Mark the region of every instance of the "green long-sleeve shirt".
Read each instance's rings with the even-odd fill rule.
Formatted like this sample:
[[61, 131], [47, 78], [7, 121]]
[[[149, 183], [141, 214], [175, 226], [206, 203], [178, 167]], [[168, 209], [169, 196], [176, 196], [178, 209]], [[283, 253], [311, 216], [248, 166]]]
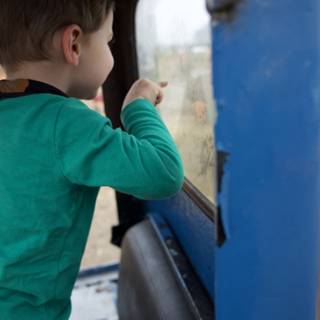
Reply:
[[142, 199], [158, 199], [173, 195], [181, 189], [183, 181], [183, 169], [179, 153], [174, 142], [155, 107], [149, 101], [140, 99], [133, 102], [122, 111], [121, 119], [126, 132], [119, 129], [113, 129], [110, 120], [90, 109], [80, 101], [49, 90], [42, 89], [28, 94], [7, 92], [1, 94], [0, 84], [0, 293], [0, 320], [67, 320], [70, 313], [70, 296], [79, 268], [90, 226], [97, 196], [100, 186], [109, 186]]

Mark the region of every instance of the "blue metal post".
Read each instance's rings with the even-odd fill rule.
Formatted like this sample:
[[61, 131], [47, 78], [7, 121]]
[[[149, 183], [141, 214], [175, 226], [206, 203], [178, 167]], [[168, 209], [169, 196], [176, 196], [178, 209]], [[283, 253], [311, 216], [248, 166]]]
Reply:
[[227, 234], [227, 242], [220, 248], [216, 248], [215, 266], [215, 299], [217, 320], [316, 320], [317, 277], [320, 252], [319, 243], [320, 181], [320, 0], [280, 0], [248, 0], [241, 3], [231, 20], [218, 23], [214, 29], [214, 86], [218, 110], [218, 122], [216, 132], [218, 150], [230, 153], [224, 169], [219, 201], [223, 223]]

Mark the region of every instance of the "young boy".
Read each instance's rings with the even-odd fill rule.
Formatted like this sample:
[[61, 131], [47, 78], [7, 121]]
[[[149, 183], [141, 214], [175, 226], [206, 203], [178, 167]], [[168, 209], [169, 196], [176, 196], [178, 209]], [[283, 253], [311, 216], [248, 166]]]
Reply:
[[140, 80], [133, 85], [124, 102], [121, 117], [126, 132], [119, 129], [114, 130], [110, 120], [91, 110], [77, 99], [93, 98], [111, 71], [114, 62], [107, 42], [112, 40], [113, 1], [109, 0], [2, 0], [0, 12], [0, 63], [5, 69], [8, 78], [0, 83], [0, 320], [56, 320], [68, 319], [71, 310], [70, 297], [85, 246], [97, 195], [100, 186], [109, 186], [142, 199], [157, 199], [173, 195], [181, 189], [183, 181], [183, 167], [176, 145], [160, 117], [155, 105], [161, 102], [163, 96], [161, 86], [147, 80]]

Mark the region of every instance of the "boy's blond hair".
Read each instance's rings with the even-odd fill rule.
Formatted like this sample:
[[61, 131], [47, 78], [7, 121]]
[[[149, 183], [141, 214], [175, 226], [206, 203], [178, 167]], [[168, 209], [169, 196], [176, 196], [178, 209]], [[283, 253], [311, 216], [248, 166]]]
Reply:
[[1, 0], [0, 17], [0, 65], [4, 66], [6, 70], [14, 70], [22, 61], [33, 61], [50, 59], [50, 41], [54, 33], [62, 27], [72, 24], [76, 24], [80, 26], [84, 33], [91, 33], [99, 29], [108, 14], [114, 7], [115, 0], [16, 0]]

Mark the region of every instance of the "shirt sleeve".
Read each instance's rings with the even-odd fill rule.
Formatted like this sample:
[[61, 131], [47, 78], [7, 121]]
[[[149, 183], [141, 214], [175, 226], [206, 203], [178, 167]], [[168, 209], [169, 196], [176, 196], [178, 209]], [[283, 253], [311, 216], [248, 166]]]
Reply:
[[56, 152], [64, 176], [74, 184], [96, 187], [101, 186], [109, 186], [120, 192], [132, 195], [141, 199], [159, 199], [169, 197], [180, 191], [183, 185], [184, 175], [182, 161], [176, 145], [168, 130], [162, 120], [156, 108], [149, 101], [142, 99], [138, 99], [129, 104], [121, 113], [121, 121], [126, 131], [119, 129], [113, 129], [110, 119], [101, 115], [90, 109], [79, 101], [73, 100], [72, 106], [61, 106], [55, 128], [55, 144]]

